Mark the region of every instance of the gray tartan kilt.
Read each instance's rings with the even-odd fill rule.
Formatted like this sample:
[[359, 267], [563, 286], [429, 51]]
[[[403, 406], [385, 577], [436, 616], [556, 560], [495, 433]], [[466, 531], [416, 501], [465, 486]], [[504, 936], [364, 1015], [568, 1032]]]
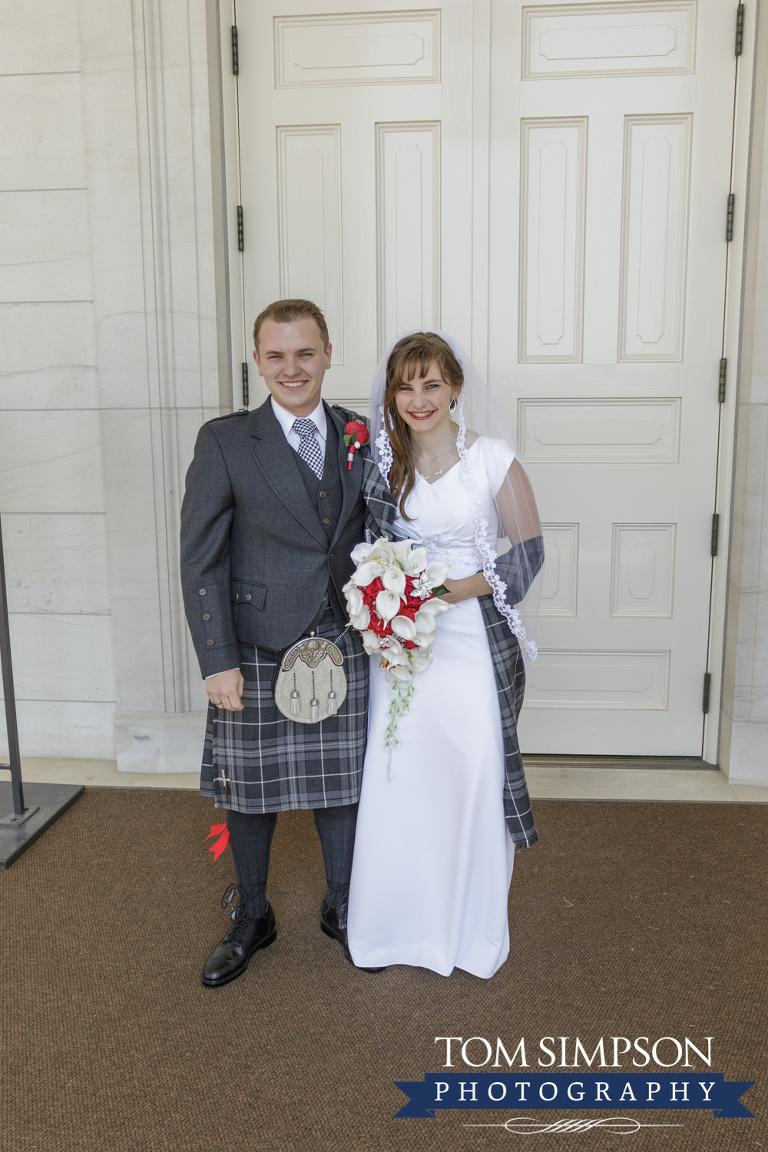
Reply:
[[[209, 705], [201, 773], [200, 793], [215, 799], [215, 806], [244, 813], [267, 813], [291, 809], [331, 807], [355, 803], [359, 798], [367, 735], [368, 711], [369, 659], [362, 648], [358, 634], [349, 630], [337, 644], [343, 654], [347, 688], [346, 698], [337, 715], [312, 726], [289, 721], [277, 708], [270, 688], [278, 654], [261, 648], [240, 645], [240, 666], [244, 679], [243, 712], [232, 712]], [[317, 634], [335, 641], [340, 630], [327, 611], [317, 628]]]

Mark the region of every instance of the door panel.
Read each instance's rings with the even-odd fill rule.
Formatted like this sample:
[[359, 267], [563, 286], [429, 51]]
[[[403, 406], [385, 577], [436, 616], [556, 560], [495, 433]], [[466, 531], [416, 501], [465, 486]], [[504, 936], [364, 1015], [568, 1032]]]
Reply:
[[[548, 538], [547, 557], [558, 565], [557, 591], [543, 601], [540, 666], [532, 670], [519, 732], [527, 752], [649, 756], [702, 754], [702, 681], [707, 664], [711, 555], [719, 417], [717, 386], [725, 287], [725, 208], [729, 189], [734, 77], [733, 9], [710, 0], [688, 3], [527, 6], [494, 0], [491, 69], [491, 158], [489, 379], [492, 390], [515, 425], [545, 524], [573, 525], [565, 557], [566, 530]], [[574, 189], [579, 183], [578, 150], [568, 170], [562, 152], [546, 160], [532, 133], [565, 143], [564, 124], [584, 124], [583, 278], [570, 297], [561, 290], [576, 262], [576, 231], [562, 192], [564, 168]], [[546, 345], [530, 321], [543, 263], [548, 265]], [[547, 163], [549, 233], [544, 249], [531, 201], [543, 218], [545, 207], [539, 189]], [[571, 336], [579, 289], [583, 294], [582, 333]], [[517, 312], [520, 319], [517, 347], [503, 321]], [[576, 610], [559, 612], [576, 596]]]

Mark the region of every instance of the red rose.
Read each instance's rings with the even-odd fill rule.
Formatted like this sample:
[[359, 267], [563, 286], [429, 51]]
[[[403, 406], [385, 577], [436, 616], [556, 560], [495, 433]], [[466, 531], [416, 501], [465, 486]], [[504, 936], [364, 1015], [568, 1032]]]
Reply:
[[344, 438], [348, 446], [354, 441], [359, 448], [369, 440], [370, 436], [368, 429], [365, 425], [357, 421], [351, 421], [346, 424], [345, 429], [346, 434]]

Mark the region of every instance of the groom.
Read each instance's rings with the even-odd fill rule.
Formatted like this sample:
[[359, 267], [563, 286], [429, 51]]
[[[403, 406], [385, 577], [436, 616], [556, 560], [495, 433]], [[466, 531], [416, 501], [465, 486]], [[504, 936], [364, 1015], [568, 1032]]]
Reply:
[[[205, 963], [201, 981], [208, 987], [219, 987], [243, 974], [254, 951], [272, 944], [276, 935], [275, 914], [266, 897], [270, 847], [279, 810], [311, 808], [323, 853], [328, 888], [321, 909], [320, 929], [340, 942], [349, 961], [346, 933], [347, 898], [367, 730], [368, 662], [355, 632], [339, 637], [347, 624], [342, 589], [353, 569], [350, 552], [369, 532], [392, 535], [395, 506], [366, 445], [348, 462], [344, 436], [346, 422], [359, 416], [321, 400], [321, 389], [332, 351], [325, 319], [317, 306], [307, 300], [283, 300], [270, 304], [254, 321], [254, 359], [271, 395], [260, 407], [217, 418], [201, 426], [188, 474], [181, 518], [181, 570], [186, 616], [210, 701], [200, 789], [225, 811], [238, 885], [224, 894], [233, 924]], [[338, 714], [314, 725], [287, 720], [276, 705], [270, 687], [280, 651], [312, 632], [337, 643], [343, 654], [348, 694]]]

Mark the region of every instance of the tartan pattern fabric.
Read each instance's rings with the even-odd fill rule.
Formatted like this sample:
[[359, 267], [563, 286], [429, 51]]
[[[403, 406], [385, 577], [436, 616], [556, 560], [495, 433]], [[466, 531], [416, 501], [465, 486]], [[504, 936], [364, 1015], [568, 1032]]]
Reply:
[[293, 423], [292, 428], [299, 437], [298, 454], [312, 470], [319, 479], [323, 474], [324, 459], [317, 438], [317, 427], [313, 420], [297, 418]]
[[523, 658], [518, 641], [511, 633], [505, 619], [495, 606], [491, 595], [479, 598], [495, 673], [501, 718], [505, 759], [505, 782], [503, 797], [506, 823], [516, 847], [531, 847], [538, 839], [517, 734], [516, 721], [522, 706], [525, 688], [525, 671]]
[[[384, 535], [394, 539], [394, 524], [397, 514], [397, 508], [378, 467], [370, 456], [370, 445], [365, 445], [358, 454], [361, 458], [362, 466], [361, 494], [365, 505], [366, 532], [372, 540]], [[352, 411], [333, 404], [331, 409], [347, 422], [353, 420], [367, 424], [366, 418]]]
[[[240, 645], [241, 670], [244, 678], [243, 712], [231, 712], [209, 705], [201, 771], [200, 793], [215, 799], [215, 806], [245, 813], [267, 813], [300, 808], [321, 808], [352, 804], [359, 799], [367, 734], [369, 662], [357, 634], [350, 631], [337, 641], [343, 656], [348, 694], [338, 714], [316, 725], [300, 724], [286, 719], [276, 706], [271, 687], [279, 653], [250, 646]], [[317, 634], [336, 641], [339, 629], [327, 611], [316, 628]]]

